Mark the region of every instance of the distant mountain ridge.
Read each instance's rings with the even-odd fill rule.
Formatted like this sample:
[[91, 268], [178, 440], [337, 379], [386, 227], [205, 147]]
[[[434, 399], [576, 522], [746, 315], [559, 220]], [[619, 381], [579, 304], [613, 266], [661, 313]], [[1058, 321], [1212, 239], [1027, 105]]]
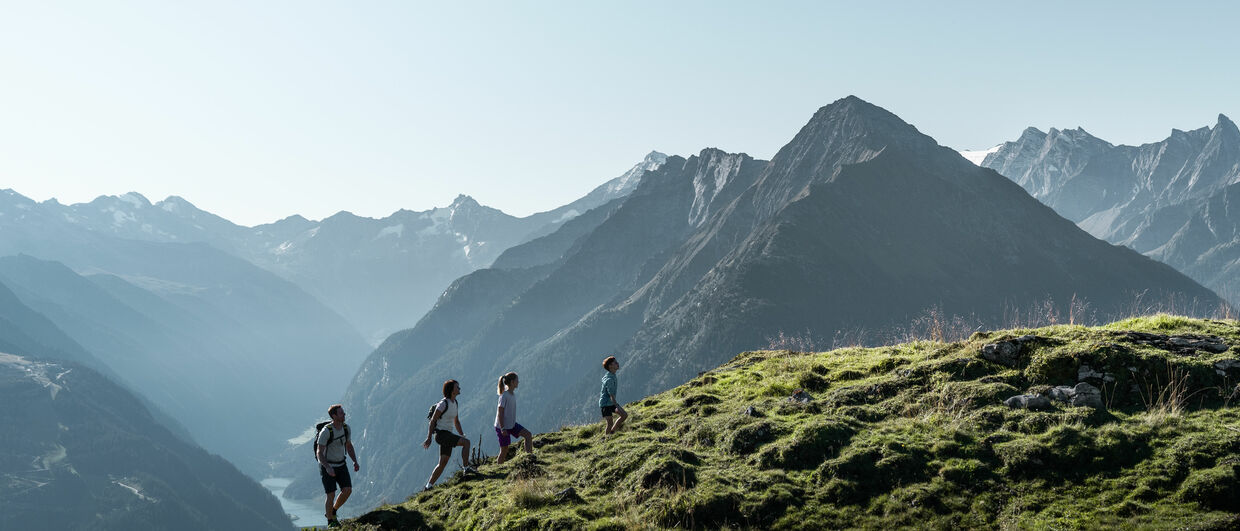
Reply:
[[139, 193], [100, 197], [88, 203], [66, 205], [50, 200], [39, 204], [10, 190], [0, 192], [0, 223], [22, 215], [38, 216], [46, 222], [68, 224], [99, 235], [165, 243], [205, 243], [256, 264], [300, 286], [339, 313], [373, 343], [415, 323], [426, 312], [451, 281], [474, 270], [489, 266], [504, 249], [553, 232], [564, 222], [605, 203], [625, 196], [637, 186], [642, 174], [661, 165], [667, 156], [653, 151], [622, 175], [605, 182], [578, 200], [549, 211], [518, 218], [480, 204], [469, 196], [459, 195], [449, 206], [421, 212], [401, 210], [379, 220], [341, 212], [317, 222], [296, 215], [270, 224], [247, 228], [205, 211], [176, 195], [153, 204]]
[[985, 157], [981, 165], [995, 170], [1017, 182], [1030, 193], [1095, 236], [1117, 244], [1126, 245], [1173, 266], [1230, 298], [1233, 303], [1240, 302], [1240, 219], [1229, 207], [1240, 193], [1240, 128], [1222, 113], [1214, 126], [1187, 131], [1174, 130], [1166, 140], [1135, 146], [1113, 145], [1080, 129], [1044, 132], [1028, 127], [1017, 140], [1000, 145], [997, 151]]
[[[648, 173], [629, 197], [573, 227], [572, 243], [535, 240], [509, 250], [504, 256], [524, 256], [511, 267], [479, 270], [456, 281], [416, 327], [390, 336], [364, 363], [345, 398], [370, 428], [359, 443], [381, 464], [371, 471], [375, 487], [362, 494], [372, 500], [404, 497], [424, 481], [428, 462], [407, 443], [425, 436], [425, 423], [404, 414], [433, 401], [443, 380], [456, 377], [466, 390], [460, 412], [469, 435], [494, 416], [494, 379], [510, 369], [526, 375], [520, 390], [522, 423], [536, 431], [597, 417], [598, 361], [611, 352], [623, 359], [623, 401], [670, 388], [786, 329], [830, 338], [835, 331], [900, 325], [933, 305], [950, 314], [978, 314], [996, 322], [1006, 306], [1052, 299], [1065, 306], [1072, 297], [1088, 298], [1101, 315], [1120, 312], [1142, 290], [1199, 300], [1211, 308], [1223, 303], [1214, 294], [1162, 264], [1091, 237], [996, 173], [975, 166], [892, 114], [853, 96], [823, 107], [770, 162], [708, 148], [691, 157], [670, 157], [662, 167]], [[295, 491], [311, 492], [312, 479], [303, 478]], [[483, 447], [495, 444], [484, 432]]]

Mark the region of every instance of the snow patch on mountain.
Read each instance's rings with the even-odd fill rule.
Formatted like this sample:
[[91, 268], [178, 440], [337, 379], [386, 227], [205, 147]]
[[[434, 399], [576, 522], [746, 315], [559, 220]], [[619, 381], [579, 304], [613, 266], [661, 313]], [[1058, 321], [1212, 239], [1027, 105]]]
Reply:
[[646, 172], [655, 170], [662, 166], [667, 161], [667, 155], [656, 151], [652, 151], [639, 163], [623, 175], [609, 183], [607, 187], [607, 193], [614, 197], [626, 195], [634, 189], [640, 181], [640, 177]]
[[145, 197], [135, 192], [129, 192], [118, 197], [119, 200], [130, 204], [137, 208], [141, 208], [149, 204]]
[[960, 150], [959, 153], [965, 158], [974, 164], [980, 166], [987, 156], [998, 151], [1003, 145], [997, 145], [989, 149], [983, 150]]
[[[742, 157], [733, 155], [723, 155], [721, 160], [714, 167], [713, 175], [700, 170], [693, 178], [694, 197], [688, 221], [691, 226], [699, 226], [708, 216], [710, 205], [728, 181], [730, 177], [738, 172], [743, 161]], [[711, 164], [703, 162], [703, 169], [709, 168]]]
[[[30, 379], [48, 389], [53, 400], [64, 386], [55, 382], [48, 375], [48, 369], [54, 365], [47, 363], [30, 361], [23, 357], [5, 353], [0, 353], [0, 365], [8, 365], [25, 372]], [[56, 375], [54, 380], [64, 382], [60, 379], [71, 371], [67, 370]]]
[[394, 235], [398, 239], [402, 237], [404, 229], [405, 228], [403, 223], [386, 227], [380, 230], [375, 239], [380, 239], [386, 236]]
[[419, 236], [432, 236], [445, 234], [449, 232], [447, 226], [454, 212], [452, 208], [435, 208], [430, 211], [422, 214], [420, 219], [425, 219], [431, 221], [431, 225], [417, 232]]
[[127, 223], [137, 221], [133, 215], [127, 212], [110, 208], [113, 213], [113, 226], [120, 228]]
[[562, 214], [558, 219], [553, 222], [557, 224], [565, 222], [579, 216], [581, 214], [575, 209], [570, 209], [570, 210]]

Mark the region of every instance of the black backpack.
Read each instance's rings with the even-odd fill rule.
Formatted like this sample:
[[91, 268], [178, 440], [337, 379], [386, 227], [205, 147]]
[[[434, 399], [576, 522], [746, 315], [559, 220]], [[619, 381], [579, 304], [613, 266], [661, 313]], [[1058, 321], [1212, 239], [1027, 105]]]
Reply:
[[[317, 450], [319, 445], [317, 441], [322, 430], [326, 428], [329, 432], [328, 446], [338, 438], [334, 434], [331, 421], [324, 421], [316, 424], [315, 427], [315, 433], [312, 446], [314, 451], [315, 460], [318, 461], [318, 454]], [[349, 427], [347, 423], [344, 426], [344, 433], [343, 437], [346, 441], [350, 440]]]
[[[443, 398], [436, 402], [431, 405], [428, 411], [427, 416], [428, 420], [432, 419], [437, 408], [439, 404], [447, 400], [447, 398]], [[446, 413], [446, 407], [445, 410]]]

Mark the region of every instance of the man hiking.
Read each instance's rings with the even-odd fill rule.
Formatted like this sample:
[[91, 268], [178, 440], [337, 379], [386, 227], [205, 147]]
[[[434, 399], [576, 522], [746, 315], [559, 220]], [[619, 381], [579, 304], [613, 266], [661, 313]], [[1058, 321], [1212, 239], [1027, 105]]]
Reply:
[[[335, 514], [351, 495], [351, 478], [345, 459], [346, 452], [353, 462], [353, 471], [359, 471], [360, 467], [351, 440], [348, 426], [345, 422], [345, 413], [341, 404], [334, 404], [327, 410], [332, 423], [324, 425], [316, 435], [316, 457], [320, 466], [320, 476], [326, 494], [325, 513], [329, 527], [336, 527], [340, 526]], [[336, 498], [336, 486], [340, 486], [340, 497]]]
[[[429, 448], [433, 436], [440, 448], [439, 460], [423, 490], [432, 488], [449, 462], [453, 449], [459, 446], [461, 450], [461, 466], [466, 473], [478, 473], [468, 462], [471, 441], [465, 437], [458, 418], [458, 405], [456, 399], [462, 391], [459, 384], [454, 378], [444, 382], [442, 392], [444, 397], [435, 405], [433, 414], [431, 418], [427, 436], [422, 445], [424, 449]], [[457, 433], [452, 433], [453, 427]]]
[[[609, 356], [601, 363], [606, 372], [601, 379], [601, 386], [599, 403], [602, 416], [606, 422], [605, 435], [609, 435], [620, 429], [628, 417], [627, 413], [619, 404], [616, 398], [618, 384], [616, 372], [621, 366], [614, 356]], [[618, 415], [618, 419], [613, 419], [613, 414]]]

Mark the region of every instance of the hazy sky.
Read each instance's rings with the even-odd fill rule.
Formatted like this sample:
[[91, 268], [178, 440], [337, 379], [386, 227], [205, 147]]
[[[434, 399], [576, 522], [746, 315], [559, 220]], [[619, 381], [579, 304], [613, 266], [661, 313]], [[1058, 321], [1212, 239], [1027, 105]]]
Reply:
[[710, 146], [768, 159], [822, 106], [851, 93], [892, 111], [949, 147], [978, 150], [1014, 138], [1026, 127], [1081, 127], [1115, 144], [1161, 141], [1171, 130], [1213, 126], [1220, 112], [1240, 120], [1240, 41], [1235, 3], [1039, 2], [598, 2], [446, 2], [380, 1], [40, 2], [0, 0], [0, 185], [41, 201], [53, 197], [68, 204], [136, 190], [154, 201], [174, 194], [243, 225], [269, 222], [295, 213], [318, 219], [342, 210], [379, 218], [401, 208], [420, 210], [447, 205], [459, 193], [518, 216], [551, 209], [624, 172], [651, 150], [688, 156]]

